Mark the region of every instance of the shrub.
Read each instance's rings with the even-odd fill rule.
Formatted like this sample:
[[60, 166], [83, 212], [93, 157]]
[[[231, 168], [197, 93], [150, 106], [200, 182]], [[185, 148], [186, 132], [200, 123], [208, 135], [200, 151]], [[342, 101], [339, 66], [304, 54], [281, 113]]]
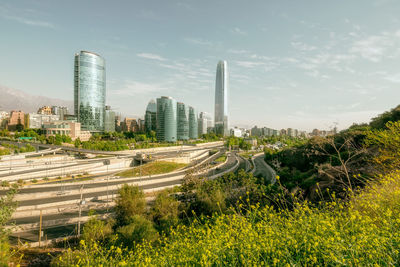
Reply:
[[179, 212], [180, 214], [179, 207], [180, 203], [173, 197], [169, 195], [171, 190], [163, 190], [157, 194], [156, 198], [151, 210], [151, 215], [158, 231], [168, 233], [169, 229], [176, 226], [179, 221]]
[[152, 242], [158, 239], [158, 233], [154, 227], [152, 222], [142, 216], [138, 215], [135, 215], [129, 218], [129, 224], [121, 227], [117, 230], [119, 241], [123, 243], [124, 245], [132, 248], [137, 243], [144, 241]]
[[84, 224], [82, 238], [88, 244], [92, 244], [96, 242], [98, 242], [102, 243], [113, 233], [112, 228], [114, 221], [110, 220], [106, 222], [101, 220], [96, 216], [92, 216], [87, 223]]
[[141, 215], [145, 214], [146, 210], [146, 203], [144, 194], [142, 190], [137, 186], [132, 186], [125, 184], [119, 189], [118, 194], [119, 194], [116, 201], [116, 217], [118, 226], [124, 225], [128, 223], [130, 218], [135, 215]]
[[[77, 264], [90, 266], [97, 265], [122, 265], [127, 262], [129, 266], [166, 266], [196, 265], [203, 266], [352, 266], [398, 266], [400, 262], [400, 172], [385, 176], [380, 182], [371, 184], [358, 195], [352, 197], [349, 206], [337, 201], [333, 193], [331, 197], [332, 201], [316, 208], [307, 203], [298, 203], [291, 210], [287, 209], [275, 210], [269, 207], [261, 208], [250, 206], [247, 214], [238, 213], [214, 215], [212, 219], [201, 222], [194, 220], [189, 226], [181, 225], [166, 238], [162, 239], [160, 245], [148, 243], [138, 244], [130, 252], [119, 247], [91, 249], [87, 247], [81, 248], [80, 254], [87, 257], [74, 257], [74, 252], [68, 252], [59, 258], [64, 266]], [[120, 234], [135, 233], [129, 227]]]

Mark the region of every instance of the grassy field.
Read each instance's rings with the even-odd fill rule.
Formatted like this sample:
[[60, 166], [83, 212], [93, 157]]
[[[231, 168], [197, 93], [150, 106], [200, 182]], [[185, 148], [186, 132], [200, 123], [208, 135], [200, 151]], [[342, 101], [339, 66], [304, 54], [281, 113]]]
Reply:
[[247, 159], [251, 159], [251, 157], [252, 157], [254, 153], [250, 152], [242, 152], [244, 153], [240, 153], [239, 155]]
[[[168, 173], [184, 167], [188, 164], [163, 161], [159, 161], [157, 162], [153, 162], [146, 164], [142, 165], [141, 170], [142, 175], [144, 176], [149, 175], [153, 175], [167, 173]], [[135, 167], [135, 168], [124, 171], [117, 174], [115, 175], [122, 177], [132, 177], [139, 176], [140, 174], [140, 167]]]
[[225, 154], [223, 155], [222, 155], [215, 160], [215, 162], [220, 162], [218, 163], [222, 162], [226, 162], [225, 161], [227, 157]]

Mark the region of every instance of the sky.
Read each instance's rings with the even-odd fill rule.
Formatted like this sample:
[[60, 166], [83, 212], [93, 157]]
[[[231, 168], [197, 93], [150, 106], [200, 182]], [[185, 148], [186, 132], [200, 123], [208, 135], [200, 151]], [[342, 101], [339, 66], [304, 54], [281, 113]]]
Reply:
[[126, 1], [82, 0], [78, 1], [36, 0], [0, 0], [0, 85], [21, 90], [33, 94], [69, 100], [73, 100], [73, 59], [76, 52], [87, 50], [100, 54], [106, 61], [107, 88], [106, 101], [115, 110], [127, 116], [142, 116], [149, 100], [166, 95], [193, 106], [198, 110], [214, 114], [215, 74], [218, 60], [227, 60], [229, 77], [228, 105], [230, 126], [263, 126], [278, 129], [290, 127], [310, 131], [315, 128], [329, 129], [337, 125], [341, 130], [355, 123], [368, 122], [371, 118], [400, 104], [400, 1], [392, 0], [275, 0], [162, 0]]

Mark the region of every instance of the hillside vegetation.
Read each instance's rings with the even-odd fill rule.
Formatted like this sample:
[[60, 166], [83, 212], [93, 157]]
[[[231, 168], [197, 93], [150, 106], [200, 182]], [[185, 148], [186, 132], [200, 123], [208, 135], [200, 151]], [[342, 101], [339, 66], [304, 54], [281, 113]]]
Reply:
[[202, 179], [188, 173], [181, 186], [159, 192], [151, 203], [146, 204], [145, 196], [142, 190], [136, 186], [125, 185], [119, 190], [114, 217], [103, 222], [94, 216], [85, 224], [80, 242], [52, 259], [52, 266], [175, 266], [179, 265], [234, 266], [240, 265], [255, 266], [400, 266], [400, 122], [394, 120], [398, 108], [372, 120], [371, 125], [355, 125], [337, 135], [324, 138], [318, 137], [291, 143], [281, 150], [265, 150], [265, 159], [278, 171], [277, 182], [273, 186], [265, 179], [240, 171], [212, 180]]
[[[266, 150], [266, 159], [280, 174], [277, 185], [270, 185], [261, 177], [257, 178], [243, 172], [228, 175], [213, 181], [206, 181], [187, 176], [181, 190], [179, 206], [171, 193], [164, 193], [164, 201], [156, 200], [156, 204], [164, 203], [157, 210], [163, 210], [169, 224], [159, 229], [154, 216], [145, 221], [133, 213], [124, 217], [129, 226], [122, 226], [124, 231], [119, 230], [120, 235], [128, 235], [131, 239], [120, 242], [121, 238], [112, 234], [107, 241], [82, 239], [78, 247], [63, 254], [52, 261], [54, 266], [86, 265], [97, 266], [214, 265], [218, 266], [255, 265], [278, 266], [374, 266], [394, 266], [400, 264], [400, 122], [391, 122], [397, 115], [397, 108], [372, 120], [371, 125], [355, 125], [337, 135], [325, 138], [315, 138], [294, 143], [279, 151]], [[178, 219], [171, 221], [171, 213], [165, 212], [173, 206]], [[162, 230], [157, 233], [152, 227]]]
[[85, 266], [139, 266], [208, 265], [229, 266], [236, 265], [299, 266], [312, 265], [316, 266], [337, 265], [371, 266], [375, 264], [387, 266], [399, 264], [400, 234], [400, 173], [395, 173], [381, 178], [378, 182], [371, 183], [359, 195], [353, 195], [348, 203], [339, 202], [332, 194], [332, 200], [321, 207], [317, 208], [307, 203], [296, 203], [294, 209], [290, 210], [284, 208], [276, 210], [268, 206], [262, 208], [247, 204], [245, 199], [241, 204], [248, 212], [234, 212], [230, 214], [216, 214], [210, 218], [202, 219], [194, 218], [188, 226], [181, 225], [174, 229], [168, 237], [164, 237], [157, 242], [147, 242], [135, 245], [133, 249], [113, 245], [105, 247], [95, 243], [90, 244], [81, 241], [79, 250], [70, 251], [54, 260], [53, 265], [64, 266], [78, 265]]

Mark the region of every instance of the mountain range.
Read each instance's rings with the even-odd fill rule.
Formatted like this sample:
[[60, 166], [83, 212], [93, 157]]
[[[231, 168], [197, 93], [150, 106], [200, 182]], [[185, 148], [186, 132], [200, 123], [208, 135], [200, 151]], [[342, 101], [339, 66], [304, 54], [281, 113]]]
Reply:
[[73, 101], [65, 100], [30, 94], [17, 89], [9, 88], [5, 86], [0, 85], [0, 110], [8, 111], [15, 110], [21, 110], [27, 113], [34, 112], [36, 113], [39, 108], [43, 106], [66, 106], [71, 114], [73, 111]]

